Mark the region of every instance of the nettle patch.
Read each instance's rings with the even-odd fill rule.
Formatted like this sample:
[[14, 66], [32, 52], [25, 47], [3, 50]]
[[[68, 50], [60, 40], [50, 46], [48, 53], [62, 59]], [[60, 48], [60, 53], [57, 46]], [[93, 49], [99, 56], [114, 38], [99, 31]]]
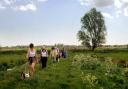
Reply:
[[81, 75], [80, 77], [83, 83], [83, 86], [88, 89], [88, 88], [93, 89], [91, 88], [105, 89], [103, 88], [112, 89], [127, 89], [128, 87], [128, 69], [127, 67], [123, 67], [121, 66], [117, 63], [113, 63], [111, 58], [102, 58], [104, 59], [99, 58], [95, 55], [87, 55], [81, 54], [79, 55], [75, 55], [73, 59], [72, 65], [79, 68], [81, 71]]

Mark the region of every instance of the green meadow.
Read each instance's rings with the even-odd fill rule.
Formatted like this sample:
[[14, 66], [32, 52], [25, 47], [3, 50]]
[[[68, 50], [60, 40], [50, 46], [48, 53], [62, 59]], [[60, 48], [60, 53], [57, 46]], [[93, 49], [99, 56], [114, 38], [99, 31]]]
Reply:
[[[26, 50], [22, 49], [10, 50], [1, 50], [0, 53], [0, 89], [128, 89], [128, 64], [127, 66], [128, 50], [126, 49], [117, 49], [119, 48], [113, 49], [107, 49], [99, 48], [94, 51], [77, 49], [72, 50], [68, 50], [68, 57], [65, 59], [62, 58], [59, 63], [53, 63], [49, 56], [49, 59], [47, 64], [47, 68], [43, 70], [39, 67], [42, 65], [38, 64], [36, 66], [36, 74], [32, 77], [24, 79], [26, 80], [21, 80], [20, 77], [20, 73], [25, 70], [26, 65], [24, 64], [27, 62], [26, 55]], [[13, 70], [8, 71], [6, 70], [10, 68]]]

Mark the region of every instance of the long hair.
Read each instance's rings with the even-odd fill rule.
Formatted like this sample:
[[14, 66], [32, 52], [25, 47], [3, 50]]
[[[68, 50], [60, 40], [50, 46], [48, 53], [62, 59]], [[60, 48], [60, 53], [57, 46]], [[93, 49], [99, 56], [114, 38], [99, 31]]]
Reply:
[[32, 43], [30, 43], [29, 48], [34, 48], [34, 44]]

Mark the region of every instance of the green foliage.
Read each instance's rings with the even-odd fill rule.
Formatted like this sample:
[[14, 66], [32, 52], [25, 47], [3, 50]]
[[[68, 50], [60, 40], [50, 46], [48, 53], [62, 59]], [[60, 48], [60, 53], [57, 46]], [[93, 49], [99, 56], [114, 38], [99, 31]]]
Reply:
[[[115, 60], [120, 60], [124, 59], [126, 62], [127, 56], [128, 58], [127, 51], [128, 50], [114, 50], [106, 50], [100, 49], [93, 52], [88, 50], [80, 50], [76, 49], [78, 50], [73, 50], [69, 52], [69, 54], [68, 59], [64, 60], [63, 59], [58, 63], [53, 63], [53, 62], [49, 57], [47, 69], [42, 70], [40, 67], [40, 63], [36, 65], [36, 74], [32, 77], [24, 79], [26, 80], [21, 80], [20, 77], [20, 73], [24, 70], [25, 66], [21, 64], [24, 64], [24, 61], [28, 61], [25, 58], [25, 51], [17, 51], [13, 52], [13, 54], [10, 52], [3, 54], [1, 54], [0, 59], [0, 67], [4, 65], [5, 66], [11, 68], [9, 67], [15, 66], [15, 69], [11, 71], [0, 71], [0, 89], [128, 89], [128, 68], [120, 66], [117, 63], [119, 62], [113, 62], [113, 58]], [[19, 61], [23, 61], [23, 63], [21, 62], [16, 62]], [[120, 59], [120, 55], [121, 57], [123, 59]]]
[[16, 66], [22, 65], [24, 63], [26, 63], [24, 62], [28, 60], [26, 58], [25, 60], [26, 51], [24, 50], [6, 50], [8, 51], [4, 50], [1, 50], [0, 53], [1, 57], [0, 55], [0, 71], [5, 71], [10, 68], [12, 68]]
[[81, 55], [76, 55], [73, 59], [76, 61], [73, 61], [73, 65], [79, 67], [82, 71], [81, 75], [81, 79], [85, 85], [84, 87], [87, 89], [94, 89], [94, 88], [98, 89], [102, 88], [103, 89], [126, 89], [128, 86], [127, 87], [128, 80], [127, 82], [127, 77], [126, 77], [128, 72], [127, 69], [122, 68], [113, 63], [110, 59], [109, 62], [107, 58], [103, 59], [106, 61], [101, 61], [101, 59], [87, 55], [79, 54]]
[[96, 9], [94, 8], [92, 9], [82, 17], [81, 22], [82, 24], [81, 29], [78, 33], [77, 35], [78, 35], [79, 42], [80, 40], [82, 43], [82, 45], [84, 45], [89, 48], [93, 48], [91, 49], [93, 50], [97, 47], [104, 43], [105, 43], [106, 28], [105, 25], [104, 18], [100, 12], [96, 11]]

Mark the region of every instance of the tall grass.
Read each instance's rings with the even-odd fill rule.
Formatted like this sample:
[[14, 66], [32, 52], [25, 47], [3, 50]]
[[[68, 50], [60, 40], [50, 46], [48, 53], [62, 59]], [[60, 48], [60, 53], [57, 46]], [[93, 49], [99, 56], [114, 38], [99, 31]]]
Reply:
[[26, 61], [28, 60], [25, 58], [26, 52], [25, 50], [6, 50], [8, 51], [4, 50], [2, 51], [0, 51], [0, 71], [7, 70], [9, 68], [15, 67], [16, 66], [21, 65]]
[[[36, 64], [36, 74], [32, 77], [22, 80], [20, 79], [20, 75], [21, 71], [23, 71], [25, 67], [26, 66], [22, 65], [28, 59], [25, 58], [26, 52], [26, 50], [9, 50], [0, 51], [0, 64], [6, 66], [14, 63], [15, 69], [11, 71], [2, 71], [2, 69], [1, 68], [0, 75], [0, 89], [128, 89], [128, 84], [127, 86], [128, 80], [128, 68], [126, 67], [121, 67], [114, 63], [104, 62], [102, 62], [102, 60], [97, 61], [97, 59], [108, 58], [108, 57], [113, 60], [126, 60], [126, 62], [128, 57], [127, 53], [127, 49], [97, 49], [97, 50], [93, 52], [89, 50], [82, 50], [76, 49], [78, 50], [72, 50], [68, 51], [68, 57], [67, 59], [63, 59], [58, 63], [53, 63], [53, 62], [49, 57], [47, 68], [43, 70], [41, 68], [40, 64]], [[24, 62], [22, 64], [17, 61], [22, 61]], [[78, 62], [79, 58], [81, 60]], [[74, 56], [78, 55], [77, 56], [77, 57]]]

